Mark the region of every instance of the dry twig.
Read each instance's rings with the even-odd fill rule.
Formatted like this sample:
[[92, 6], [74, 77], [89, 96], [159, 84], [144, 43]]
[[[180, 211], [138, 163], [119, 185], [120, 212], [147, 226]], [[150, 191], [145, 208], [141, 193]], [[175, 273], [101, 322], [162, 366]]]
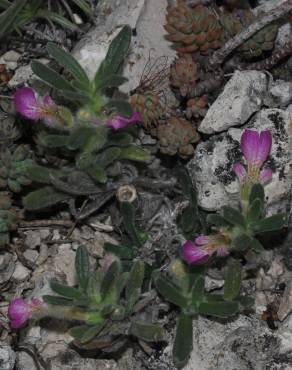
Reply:
[[292, 0], [288, 0], [280, 6], [274, 9], [258, 20], [252, 24], [247, 28], [243, 31], [231, 39], [220, 49], [216, 51], [212, 55], [209, 60], [209, 65], [212, 67], [218, 66], [222, 64], [227, 56], [235, 50], [239, 46], [245, 41], [258, 31], [265, 27], [265, 26], [278, 19], [282, 17], [286, 14], [292, 10]]

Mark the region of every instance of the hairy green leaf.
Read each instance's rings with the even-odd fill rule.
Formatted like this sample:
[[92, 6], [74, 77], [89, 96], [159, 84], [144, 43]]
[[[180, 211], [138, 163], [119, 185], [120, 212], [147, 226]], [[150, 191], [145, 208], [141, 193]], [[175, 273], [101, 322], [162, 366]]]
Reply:
[[66, 200], [70, 199], [71, 195], [56, 191], [53, 187], [47, 186], [48, 187], [41, 188], [30, 193], [22, 198], [23, 207], [27, 210], [34, 211], [46, 208], [46, 207], [50, 207], [56, 204]]
[[162, 327], [158, 325], [143, 322], [139, 321], [132, 321], [129, 331], [130, 334], [146, 342], [155, 342], [162, 341], [164, 338], [164, 331]]
[[176, 331], [173, 348], [173, 361], [175, 366], [179, 369], [183, 368], [187, 363], [189, 359], [191, 352], [193, 348], [193, 331], [192, 318], [182, 313], [178, 316]]
[[188, 305], [188, 299], [184, 296], [182, 294], [180, 289], [172, 283], [172, 282], [161, 275], [159, 275], [159, 276], [155, 278], [155, 284], [158, 291], [164, 298], [177, 306], [181, 307], [182, 308], [186, 308]]
[[71, 56], [71, 54], [66, 52], [55, 44], [51, 42], [49, 42], [46, 47], [48, 52], [58, 63], [64, 67], [79, 81], [83, 84], [86, 91], [88, 91], [88, 88], [90, 84], [89, 78], [88, 77], [84, 70], [75, 58]]
[[89, 254], [87, 250], [84, 246], [79, 246], [76, 252], [75, 263], [76, 274], [77, 274], [79, 285], [82, 289], [84, 291], [86, 291], [90, 275], [90, 271]]
[[223, 214], [222, 214], [224, 219], [231, 224], [236, 226], [240, 226], [244, 227], [246, 226], [246, 222], [244, 217], [237, 209], [227, 206], [223, 206], [225, 207], [222, 207]]
[[238, 260], [232, 259], [233, 260], [229, 260], [225, 277], [224, 294], [224, 299], [228, 301], [232, 301], [236, 299], [238, 296], [240, 291], [241, 281], [241, 272], [242, 268], [241, 264]]
[[258, 221], [252, 225], [252, 228], [255, 233], [259, 233], [275, 231], [282, 229], [285, 225], [287, 220], [286, 214], [277, 214], [272, 216], [271, 216], [262, 220]]
[[207, 302], [202, 302], [199, 304], [198, 311], [200, 314], [213, 316], [221, 318], [232, 316], [239, 312], [239, 306], [238, 302], [216, 302], [211, 301]]
[[64, 285], [54, 281], [51, 281], [50, 284], [51, 289], [56, 293], [64, 297], [69, 298], [75, 299], [79, 299], [83, 297], [83, 295], [78, 289]]

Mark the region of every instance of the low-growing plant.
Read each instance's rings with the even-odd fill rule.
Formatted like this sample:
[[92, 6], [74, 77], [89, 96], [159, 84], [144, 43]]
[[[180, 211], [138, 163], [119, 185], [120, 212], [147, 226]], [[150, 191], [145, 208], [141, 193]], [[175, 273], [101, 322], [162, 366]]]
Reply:
[[23, 204], [27, 210], [37, 210], [77, 196], [94, 195], [109, 190], [100, 186], [107, 182], [111, 167], [118, 161], [126, 160], [139, 161], [145, 161], [149, 160], [149, 154], [141, 148], [134, 144], [134, 134], [126, 127], [141, 122], [140, 114], [132, 112], [130, 104], [125, 100], [116, 101], [105, 95], [108, 90], [126, 81], [119, 73], [120, 68], [129, 48], [131, 37], [131, 29], [126, 25], [114, 39], [111, 44], [104, 60], [99, 68], [93, 81], [90, 81], [85, 72], [74, 58], [52, 43], [48, 43], [48, 52], [71, 73], [73, 80], [69, 81], [48, 67], [34, 61], [32, 68], [35, 73], [45, 81], [60, 91], [65, 98], [73, 99], [79, 103], [79, 110], [75, 116], [68, 108], [56, 104], [48, 94], [41, 99], [34, 90], [26, 87], [18, 90], [14, 97], [16, 109], [22, 116], [34, 121], [42, 120], [48, 129], [37, 136], [37, 145], [46, 151], [67, 160], [67, 165], [61, 169], [44, 167], [34, 163], [30, 167], [27, 172], [30, 179], [35, 182], [46, 185], [24, 197]]
[[[75, 338], [77, 347], [89, 345], [96, 348], [110, 347], [114, 342], [116, 348], [118, 339], [122, 344], [125, 337], [133, 336], [144, 342], [157, 342], [164, 339], [164, 333], [162, 327], [154, 323], [145, 321], [140, 313], [145, 306], [142, 301], [142, 288], [144, 277], [144, 263], [138, 260], [133, 262], [130, 272], [124, 272], [118, 259], [107, 260], [104, 266], [91, 273], [89, 255], [85, 247], [78, 247], [76, 254], [75, 266], [78, 283], [77, 287], [71, 287], [52, 281], [50, 287], [57, 294], [43, 296], [43, 302], [35, 299], [30, 303], [17, 299], [10, 304], [9, 313], [12, 327], [17, 328], [22, 327], [29, 318], [39, 319], [43, 317], [53, 317], [79, 323], [71, 328], [69, 332]], [[27, 308], [23, 310], [16, 310], [19, 306]], [[108, 344], [105, 347], [105, 337]], [[145, 300], [146, 290], [143, 294]]]

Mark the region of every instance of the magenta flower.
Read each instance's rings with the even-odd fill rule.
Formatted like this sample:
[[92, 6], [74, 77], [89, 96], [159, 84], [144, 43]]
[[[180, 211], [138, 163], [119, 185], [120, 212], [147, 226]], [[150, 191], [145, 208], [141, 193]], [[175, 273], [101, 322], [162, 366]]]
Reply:
[[119, 130], [128, 126], [142, 122], [142, 118], [139, 112], [134, 112], [132, 116], [128, 118], [121, 116], [117, 116], [110, 120], [106, 122], [106, 125], [114, 130]]
[[56, 105], [49, 95], [46, 95], [40, 102], [36, 93], [32, 88], [25, 87], [16, 91], [14, 98], [15, 105], [16, 111], [24, 117], [33, 121], [37, 121], [46, 116], [56, 109]]
[[196, 238], [194, 242], [189, 240], [185, 242], [182, 248], [182, 256], [185, 261], [189, 264], [196, 265], [201, 265], [207, 262], [211, 255], [212, 255], [216, 252], [218, 256], [223, 257], [229, 254], [228, 248], [230, 247], [230, 241], [225, 235], [221, 234], [214, 234], [216, 235], [206, 236], [203, 235]]
[[14, 96], [14, 100], [16, 111], [24, 117], [31, 120], [36, 121], [42, 119], [46, 124], [51, 125], [72, 126], [73, 122], [72, 115], [70, 111], [66, 108], [61, 106], [56, 105], [52, 98], [48, 95], [46, 95], [41, 99], [33, 89], [25, 87], [16, 91]]
[[12, 301], [9, 305], [8, 312], [8, 316], [10, 320], [10, 325], [12, 329], [17, 329], [25, 325], [26, 321], [34, 315], [40, 314], [42, 312], [47, 308], [46, 304], [38, 299], [34, 298], [31, 301], [31, 303], [26, 302], [23, 298], [17, 298]]
[[238, 177], [241, 184], [253, 184], [259, 182], [261, 182], [263, 185], [270, 181], [272, 177], [272, 171], [268, 169], [261, 171], [261, 167], [267, 159], [270, 153], [272, 144], [272, 136], [269, 130], [263, 131], [259, 134], [258, 132], [250, 130], [245, 130], [241, 138], [241, 149], [243, 153], [247, 163], [247, 172], [243, 165], [239, 163], [235, 164], [233, 168], [234, 171]]

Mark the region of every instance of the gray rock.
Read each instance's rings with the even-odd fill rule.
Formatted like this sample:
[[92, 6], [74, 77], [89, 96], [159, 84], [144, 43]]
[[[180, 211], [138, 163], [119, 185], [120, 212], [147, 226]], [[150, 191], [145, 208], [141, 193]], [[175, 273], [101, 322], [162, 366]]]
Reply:
[[251, 115], [259, 110], [262, 105], [267, 88], [267, 77], [265, 73], [251, 70], [252, 71], [236, 71], [225, 86], [223, 91], [209, 109], [199, 127], [199, 131], [208, 134], [224, 131], [233, 126], [239, 126], [247, 122]]
[[13, 370], [15, 365], [16, 356], [15, 352], [11, 349], [11, 347], [6, 345], [2, 345], [0, 341], [0, 369], [3, 370]]
[[265, 98], [264, 99], [264, 104], [268, 106], [269, 107], [285, 107], [289, 105], [292, 101], [292, 83], [280, 80], [277, 80], [270, 85], [269, 90]]
[[17, 282], [22, 282], [28, 278], [30, 274], [30, 270], [24, 266], [19, 262], [17, 262], [15, 268], [14, 272], [12, 276], [13, 279]]
[[13, 50], [7, 52], [0, 57], [0, 63], [2, 63], [6, 64], [7, 68], [11, 70], [15, 70], [17, 67], [18, 63], [17, 63], [19, 58], [21, 57], [21, 54]]
[[278, 331], [277, 330], [277, 335], [280, 340], [280, 344], [279, 353], [288, 355], [288, 353], [292, 359], [292, 315], [289, 315], [282, 324]]
[[194, 321], [194, 342], [190, 360], [184, 370], [193, 370], [197, 369], [204, 370], [216, 369], [221, 370], [231, 370], [240, 369], [244, 370], [251, 369], [255, 370], [272, 369], [275, 362], [273, 357], [278, 354], [278, 347], [279, 349], [278, 339], [274, 336], [263, 322], [255, 318], [242, 316], [240, 315], [238, 318], [224, 322], [210, 320], [200, 317]]
[[[98, 3], [97, 17], [96, 22], [97, 26], [90, 32], [76, 45], [73, 54], [85, 69], [89, 76], [93, 77], [98, 67], [105, 56], [110, 43], [123, 25], [128, 24], [136, 31], [136, 35], [132, 39], [132, 45], [129, 57], [124, 69], [124, 73], [125, 77], [130, 77], [129, 82], [123, 86], [123, 91], [129, 91], [138, 85], [144, 68], [149, 59], [149, 54], [151, 50], [151, 59], [155, 60], [157, 58], [163, 56], [173, 59], [175, 56], [175, 51], [170, 48], [170, 44], [164, 38], [165, 32], [163, 28], [167, 4], [167, 0], [103, 0]], [[105, 15], [110, 9], [110, 14]]]
[[30, 231], [25, 232], [26, 236], [24, 243], [28, 248], [33, 249], [39, 246], [40, 246], [41, 242], [41, 233], [38, 231], [28, 230]]
[[25, 252], [24, 250], [23, 256], [29, 261], [33, 263], [35, 263], [39, 255], [39, 253], [37, 251], [33, 250], [26, 250]]
[[[194, 158], [188, 164], [188, 168], [192, 177], [196, 180], [198, 195], [198, 199], [200, 206], [207, 210], [212, 211], [220, 210], [223, 205], [237, 205], [238, 201], [239, 184], [235, 175], [232, 170], [233, 165], [237, 162], [245, 163], [239, 147], [240, 139], [244, 128], [230, 128], [228, 132], [220, 135], [214, 136], [207, 141], [198, 145]], [[271, 155], [266, 164], [266, 167], [270, 167], [273, 171], [273, 178], [271, 182], [265, 186], [268, 213], [280, 211], [285, 211], [290, 205], [289, 199], [291, 179], [291, 157], [292, 113], [278, 109], [265, 109], [258, 113], [255, 118], [254, 122], [249, 124], [248, 128], [260, 131], [268, 129], [272, 132], [273, 140]]]
[[8, 253], [1, 253], [0, 256], [0, 285], [8, 281], [11, 277], [15, 269], [15, 261], [12, 254]]
[[291, 275], [290, 279], [287, 283], [283, 296], [281, 300], [279, 308], [277, 314], [279, 318], [280, 321], [284, 320], [292, 311], [292, 282], [291, 277], [292, 279], [292, 274], [289, 275]]

